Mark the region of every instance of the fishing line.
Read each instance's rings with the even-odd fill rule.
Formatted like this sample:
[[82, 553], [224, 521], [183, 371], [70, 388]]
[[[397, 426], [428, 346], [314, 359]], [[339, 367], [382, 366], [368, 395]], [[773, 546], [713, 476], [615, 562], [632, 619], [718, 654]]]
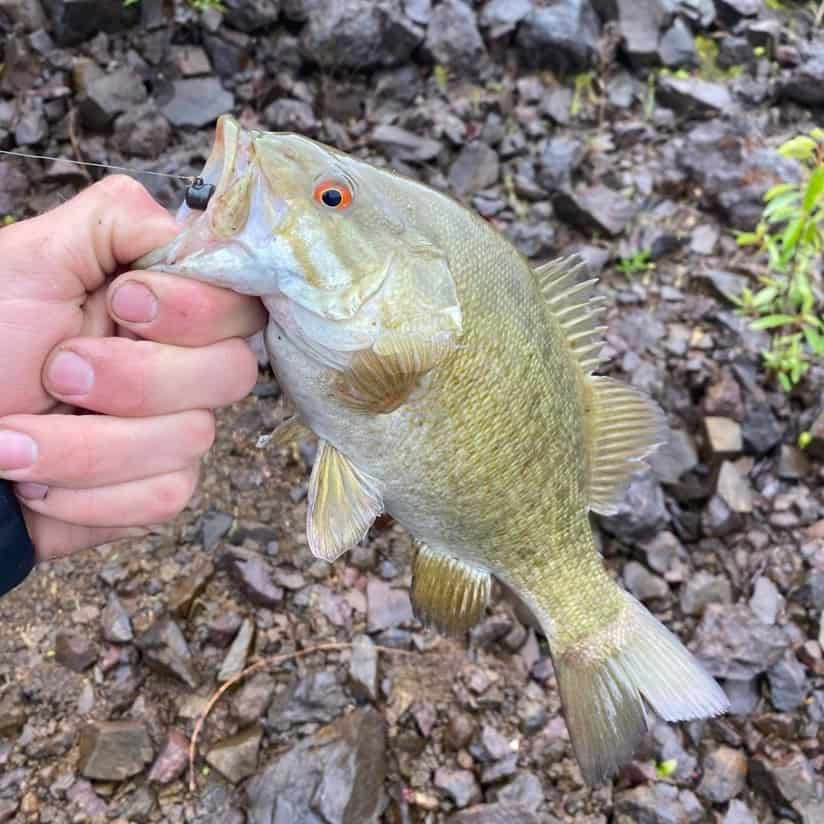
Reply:
[[185, 176], [151, 170], [134, 169], [117, 165], [66, 158], [5, 150], [0, 150], [0, 154], [15, 157], [38, 160], [61, 161], [81, 166], [101, 168], [125, 172], [138, 175], [150, 175], [185, 181], [189, 184], [186, 189], [185, 198], [187, 204], [191, 209], [199, 211], [205, 210], [215, 190], [215, 186], [204, 182], [200, 176]]

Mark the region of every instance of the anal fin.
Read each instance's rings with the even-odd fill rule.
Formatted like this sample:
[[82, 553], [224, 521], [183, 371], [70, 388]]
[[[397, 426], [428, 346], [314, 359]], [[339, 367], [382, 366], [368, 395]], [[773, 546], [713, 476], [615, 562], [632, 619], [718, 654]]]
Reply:
[[309, 484], [307, 519], [307, 537], [311, 551], [317, 557], [331, 562], [363, 539], [374, 520], [382, 512], [383, 504], [378, 482], [360, 470], [345, 456], [327, 442], [321, 439]]
[[424, 623], [433, 627], [443, 634], [459, 635], [475, 625], [481, 618], [488, 602], [491, 589], [491, 573], [446, 554], [432, 549], [420, 543], [413, 568], [412, 601], [416, 616]]
[[590, 442], [590, 509], [605, 515], [614, 513], [632, 473], [641, 467], [639, 463], [656, 448], [668, 440], [668, 426], [662, 411], [653, 401], [634, 388], [610, 378], [597, 376], [590, 378], [589, 430]]

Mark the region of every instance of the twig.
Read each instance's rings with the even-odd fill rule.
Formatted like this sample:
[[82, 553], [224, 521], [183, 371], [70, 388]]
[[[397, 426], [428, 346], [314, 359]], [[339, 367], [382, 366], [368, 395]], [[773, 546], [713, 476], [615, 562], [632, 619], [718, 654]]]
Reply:
[[[225, 693], [233, 686], [252, 674], [269, 667], [275, 667], [287, 662], [309, 656], [317, 653], [339, 651], [353, 648], [355, 642], [339, 642], [323, 644], [259, 660], [227, 680], [211, 697], [196, 721], [189, 747], [189, 788], [192, 793], [196, 790], [195, 773], [195, 763], [197, 742], [205, 722], [211, 711]], [[376, 645], [374, 649], [378, 652], [393, 654], [412, 655], [412, 651], [384, 647]]]

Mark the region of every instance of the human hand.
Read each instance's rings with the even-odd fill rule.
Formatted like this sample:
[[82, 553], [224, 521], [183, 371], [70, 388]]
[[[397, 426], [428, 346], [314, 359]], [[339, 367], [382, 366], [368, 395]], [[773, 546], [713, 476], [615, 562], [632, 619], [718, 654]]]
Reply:
[[149, 271], [126, 272], [111, 280], [124, 266], [175, 235], [176, 223], [139, 183], [125, 176], [110, 176], [46, 214], [0, 229], [0, 479], [14, 480], [39, 561], [142, 532], [145, 526], [171, 519], [186, 505], [196, 487], [200, 459], [214, 441], [213, 409], [237, 401], [249, 392], [257, 377], [256, 359], [243, 339], [265, 326], [265, 311], [259, 301], [193, 281]]

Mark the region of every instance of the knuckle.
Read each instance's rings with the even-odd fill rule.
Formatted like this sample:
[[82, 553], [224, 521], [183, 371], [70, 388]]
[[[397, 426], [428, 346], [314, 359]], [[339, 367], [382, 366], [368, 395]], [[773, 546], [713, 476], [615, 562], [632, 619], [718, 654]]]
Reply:
[[214, 443], [216, 435], [216, 422], [213, 414], [204, 410], [196, 410], [191, 413], [191, 420], [188, 424], [190, 436], [192, 440], [196, 454], [202, 455], [209, 451]]
[[127, 175], [121, 174], [114, 174], [106, 177], [94, 184], [92, 188], [102, 195], [120, 200], [125, 200], [132, 201], [145, 198], [149, 196], [147, 191], [143, 185], [135, 179]]
[[155, 520], [162, 522], [173, 520], [186, 506], [193, 494], [197, 483], [197, 472], [193, 469], [167, 476], [157, 481], [154, 498], [155, 510]]
[[232, 403], [241, 400], [253, 389], [258, 379], [258, 365], [256, 356], [245, 342], [239, 340], [234, 342], [236, 350], [235, 358], [236, 364], [235, 378], [232, 396]]

